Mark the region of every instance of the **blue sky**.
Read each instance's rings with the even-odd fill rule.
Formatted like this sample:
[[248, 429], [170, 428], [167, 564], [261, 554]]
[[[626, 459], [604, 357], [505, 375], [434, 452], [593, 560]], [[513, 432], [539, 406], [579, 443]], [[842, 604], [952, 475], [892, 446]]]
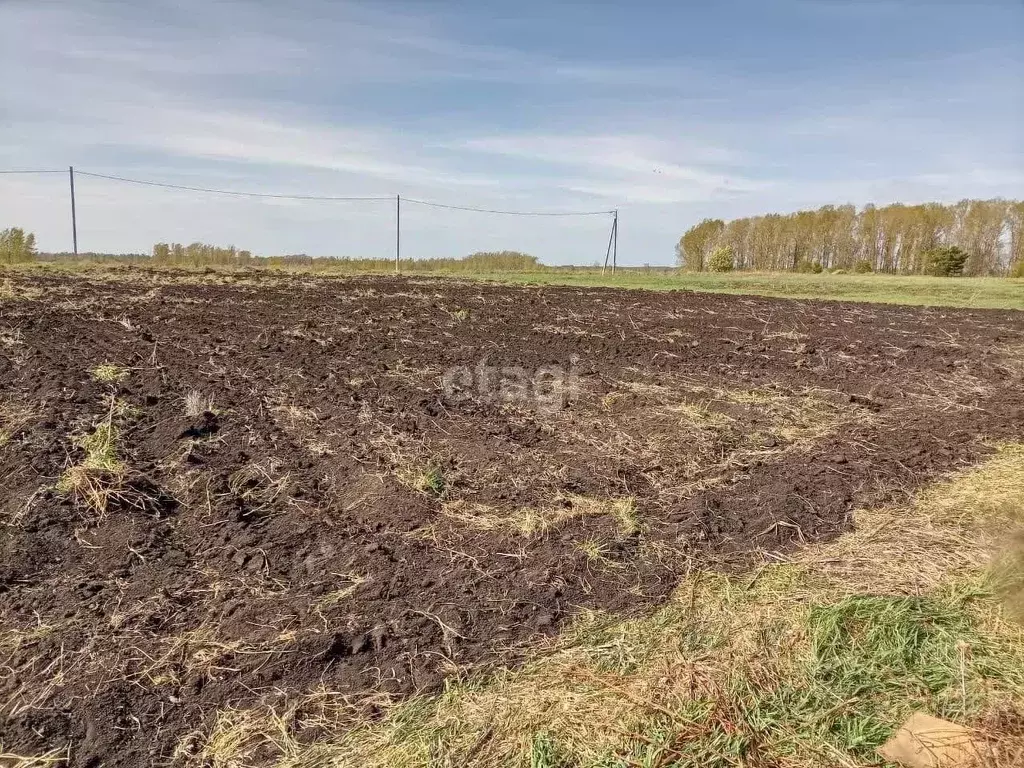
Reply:
[[[668, 263], [681, 231], [705, 216], [730, 217], [835, 203], [953, 201], [965, 197], [1024, 197], [1024, 1], [754, 0], [743, 2], [377, 2], [180, 0], [168, 3], [85, 0], [0, 0], [0, 168], [67, 167], [172, 183], [264, 192], [415, 197], [460, 205], [527, 210], [620, 210], [620, 256], [623, 264]], [[79, 246], [84, 250], [147, 250], [157, 240], [230, 243], [261, 253], [304, 252], [317, 255], [392, 256], [395, 207], [390, 203], [321, 203], [240, 199], [144, 188], [79, 177]], [[477, 250], [509, 248], [530, 251], [550, 263], [589, 263], [604, 256], [608, 217], [526, 219], [434, 210], [403, 205], [403, 251], [408, 257], [459, 256]], [[65, 176], [0, 176], [0, 225], [32, 228], [44, 250], [71, 247]]]

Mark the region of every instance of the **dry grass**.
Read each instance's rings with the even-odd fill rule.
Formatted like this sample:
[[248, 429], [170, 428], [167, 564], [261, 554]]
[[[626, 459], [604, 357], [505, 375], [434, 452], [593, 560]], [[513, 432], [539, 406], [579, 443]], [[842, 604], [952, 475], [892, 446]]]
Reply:
[[313, 611], [321, 611], [333, 608], [341, 604], [355, 593], [358, 588], [367, 581], [368, 577], [352, 573], [332, 574], [332, 576], [344, 586], [326, 593], [313, 604]]
[[44, 768], [48, 766], [64, 765], [69, 761], [71, 747], [51, 750], [42, 755], [34, 756], [27, 756], [15, 754], [7, 751], [0, 741], [0, 765], [4, 768]]
[[94, 367], [90, 371], [91, 377], [96, 381], [109, 384], [117, 384], [122, 382], [130, 376], [130, 370], [112, 363], [104, 363]]
[[552, 429], [566, 452], [593, 456], [596, 460], [614, 463], [628, 460], [631, 465], [657, 468], [644, 475], [666, 503], [674, 503], [702, 487], [717, 484], [753, 462], [789, 451], [798, 451], [844, 427], [866, 423], [874, 414], [843, 399], [839, 393], [812, 389], [799, 390], [779, 389], [734, 390], [711, 387], [690, 379], [676, 377], [657, 381], [618, 381], [615, 390], [601, 397], [593, 410], [567, 413], [553, 418]]
[[413, 490], [429, 497], [442, 498], [449, 486], [449, 482], [443, 469], [440, 464], [429, 462], [424, 465], [400, 465], [395, 469], [394, 474], [399, 481]]
[[21, 430], [29, 424], [36, 415], [32, 408], [9, 399], [0, 402], [0, 449], [4, 448]]
[[208, 412], [214, 413], [214, 405], [212, 397], [208, 396], [196, 390], [192, 390], [184, 397], [184, 412], [187, 417], [192, 418], [198, 417]]
[[278, 503], [282, 503], [287, 500], [290, 477], [280, 472], [280, 463], [272, 458], [262, 462], [253, 462], [232, 473], [228, 479], [228, 489], [233, 496], [245, 506], [245, 516], [262, 514], [272, 511]]
[[[523, 668], [450, 684], [443, 694], [390, 706], [383, 717], [368, 721], [356, 703], [321, 689], [276, 710], [221, 710], [210, 732], [192, 735], [179, 754], [180, 763], [238, 767], [269, 748], [280, 767], [359, 766], [602, 766], [782, 766], [786, 768], [876, 765], [873, 748], [917, 707], [981, 728], [1001, 755], [994, 764], [1011, 765], [1014, 735], [999, 730], [999, 715], [1024, 708], [1024, 629], [1008, 620], [999, 595], [999, 567], [1010, 528], [1024, 524], [1024, 444], [1003, 447], [986, 463], [923, 491], [913, 506], [859, 511], [856, 531], [829, 544], [809, 548], [787, 563], [772, 562], [744, 577], [694, 571], [665, 606], [652, 615], [626, 619], [588, 613]], [[310, 743], [304, 733], [321, 734]]]
[[444, 504], [442, 508], [443, 515], [461, 524], [478, 530], [499, 531], [528, 537], [542, 534], [560, 527], [570, 520], [581, 517], [609, 515], [615, 519], [623, 535], [633, 535], [641, 529], [635, 499], [631, 497], [605, 500], [571, 494], [557, 496], [550, 505], [542, 507], [526, 507], [503, 510], [493, 506], [457, 500]]
[[111, 502], [124, 497], [128, 472], [127, 467], [119, 456], [119, 431], [114, 421], [114, 408], [113, 404], [107, 418], [95, 427], [93, 431], [75, 439], [74, 446], [85, 453], [82, 461], [69, 467], [58, 480], [56, 490], [60, 493], [71, 496], [99, 518], [105, 515]]
[[9, 277], [4, 277], [0, 282], [0, 301], [5, 300], [14, 300], [18, 299], [29, 300], [40, 298], [45, 292], [41, 289], [29, 286], [20, 281], [16, 282]]

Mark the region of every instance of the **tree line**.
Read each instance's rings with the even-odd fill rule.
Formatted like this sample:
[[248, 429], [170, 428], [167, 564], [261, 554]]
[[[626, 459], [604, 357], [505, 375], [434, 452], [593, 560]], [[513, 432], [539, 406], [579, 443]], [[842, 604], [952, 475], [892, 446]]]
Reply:
[[[302, 267], [319, 270], [360, 271], [389, 271], [394, 269], [393, 259], [318, 257], [301, 254], [274, 256], [254, 256], [249, 250], [240, 250], [233, 246], [219, 247], [196, 242], [189, 245], [158, 243], [152, 249], [152, 262], [160, 264], [198, 266], [207, 265], [222, 265], [276, 267]], [[456, 271], [475, 272], [498, 271], [532, 271], [542, 267], [536, 257], [522, 252], [505, 250], [493, 252], [477, 252], [461, 258], [443, 258], [408, 260], [402, 262], [403, 268], [413, 271]]]
[[[150, 254], [70, 253], [36, 253], [35, 235], [18, 228], [10, 228], [0, 232], [0, 264], [35, 260], [52, 261], [73, 260], [127, 264], [198, 267], [213, 266], [268, 268], [303, 268], [318, 271], [359, 272], [389, 272], [394, 270], [395, 262], [390, 258], [360, 258], [314, 257], [304, 254], [261, 256], [235, 246], [219, 246], [198, 242], [188, 244], [159, 242], [153, 246]], [[425, 272], [440, 271], [474, 273], [516, 271], [536, 271], [551, 269], [540, 263], [536, 256], [513, 250], [477, 252], [461, 258], [454, 257], [407, 260], [402, 261], [402, 271]]]
[[0, 263], [9, 264], [32, 261], [36, 255], [35, 234], [27, 233], [22, 229], [14, 227], [0, 231]]
[[186, 245], [179, 243], [158, 243], [153, 246], [152, 253], [153, 262], [161, 264], [197, 266], [204, 265], [235, 265], [244, 266], [252, 262], [253, 256], [250, 251], [238, 249], [234, 246], [220, 247], [197, 242]]
[[739, 269], [763, 271], [812, 271], [835, 270], [908, 274], [930, 273], [942, 259], [961, 259], [962, 275], [1024, 275], [1024, 201], [995, 200], [963, 200], [950, 206], [938, 203], [907, 205], [898, 203], [881, 207], [868, 204], [859, 211], [852, 205], [824, 206], [816, 210], [803, 210], [788, 214], [771, 214], [730, 220], [706, 219], [686, 231], [675, 246], [678, 265], [692, 271]]

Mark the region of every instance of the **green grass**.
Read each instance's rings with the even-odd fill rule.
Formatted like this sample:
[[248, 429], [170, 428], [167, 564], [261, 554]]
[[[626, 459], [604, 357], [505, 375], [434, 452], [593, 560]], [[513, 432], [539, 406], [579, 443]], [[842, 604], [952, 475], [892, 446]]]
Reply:
[[73, 444], [84, 452], [83, 461], [67, 468], [56, 483], [55, 489], [58, 493], [72, 497], [82, 502], [93, 513], [100, 516], [105, 514], [110, 501], [121, 496], [123, 483], [128, 469], [119, 456], [120, 430], [113, 424], [114, 404], [110, 415], [91, 432], [77, 437]]
[[534, 285], [568, 285], [584, 287], [605, 286], [657, 290], [688, 290], [717, 293], [762, 295], [783, 298], [841, 300], [913, 305], [1003, 309], [1024, 309], [1024, 280], [1003, 278], [940, 278], [921, 276], [804, 274], [792, 273], [668, 273], [661, 271], [621, 270], [614, 275], [601, 275], [599, 271], [553, 271], [547, 272], [513, 273], [496, 273], [464, 276], [474, 279]]
[[434, 466], [429, 466], [415, 478], [414, 485], [415, 489], [425, 494], [437, 497], [443, 496], [447, 486], [447, 482], [444, 474], [440, 467]]

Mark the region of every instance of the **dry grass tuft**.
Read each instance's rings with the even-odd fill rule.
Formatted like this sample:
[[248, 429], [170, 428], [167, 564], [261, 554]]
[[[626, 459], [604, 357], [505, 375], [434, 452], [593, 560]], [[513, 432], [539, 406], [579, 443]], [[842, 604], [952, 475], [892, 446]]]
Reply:
[[367, 581], [368, 577], [353, 573], [331, 574], [346, 586], [328, 592], [319, 598], [313, 605], [312, 610], [317, 611], [327, 610], [336, 607], [354, 594], [359, 587]]
[[130, 370], [112, 363], [104, 363], [94, 367], [90, 372], [91, 377], [96, 381], [109, 384], [118, 384], [127, 379], [130, 375]]
[[59, 493], [71, 496], [100, 518], [105, 515], [111, 501], [124, 496], [127, 476], [127, 467], [118, 455], [119, 430], [113, 422], [113, 407], [111, 413], [90, 433], [77, 438], [74, 442], [75, 446], [85, 452], [83, 460], [65, 470], [55, 486]]
[[424, 467], [408, 466], [398, 467], [395, 472], [396, 476], [403, 484], [419, 493], [432, 497], [440, 498], [444, 496], [449, 486], [449, 481], [440, 465], [431, 463]]
[[57, 748], [36, 756], [28, 756], [11, 753], [5, 749], [3, 743], [0, 741], [0, 765], [4, 768], [44, 768], [48, 766], [66, 765], [70, 759], [70, 745], [64, 748]]
[[290, 481], [289, 475], [280, 473], [279, 461], [270, 459], [261, 463], [253, 462], [232, 473], [227, 480], [230, 493], [244, 506], [244, 516], [257, 515], [271, 511], [277, 503], [287, 498]]
[[0, 450], [4, 447], [29, 424], [36, 415], [31, 406], [23, 405], [11, 399], [0, 401]]
[[214, 412], [214, 405], [212, 397], [206, 395], [196, 390], [192, 390], [184, 397], [184, 412], [187, 417], [192, 418], [198, 417], [208, 412]]
[[441, 514], [459, 523], [478, 530], [499, 531], [529, 537], [543, 534], [556, 529], [574, 518], [609, 515], [616, 519], [624, 536], [639, 533], [640, 526], [635, 499], [631, 497], [605, 500], [572, 494], [558, 495], [550, 505], [536, 508], [526, 507], [504, 510], [488, 505], [456, 500], [443, 505]]
[[23, 283], [17, 283], [9, 277], [4, 277], [0, 282], [0, 300], [12, 300], [19, 299], [30, 300], [39, 298], [44, 295], [43, 289], [28, 286]]
[[[218, 766], [241, 765], [258, 751], [272, 750], [278, 766], [532, 766], [784, 766], [788, 768], [877, 765], [874, 750], [911, 710], [921, 709], [980, 728], [1007, 756], [1015, 744], [1013, 734], [999, 727], [1000, 714], [1024, 709], [1024, 628], [1009, 621], [994, 582], [1000, 547], [1024, 522], [1024, 444], [1002, 447], [988, 462], [923, 491], [912, 507], [859, 511], [857, 531], [834, 542], [809, 548], [787, 563], [771, 562], [746, 577], [694, 571], [665, 606], [651, 615], [626, 620], [587, 612], [524, 667], [450, 684], [441, 695], [383, 707], [384, 716], [369, 720], [345, 697], [320, 690], [275, 710], [222, 710], [209, 734], [192, 734], [180, 756]], [[496, 517], [476, 511], [467, 518], [471, 524], [498, 525]], [[313, 720], [295, 714], [317, 711]]]

